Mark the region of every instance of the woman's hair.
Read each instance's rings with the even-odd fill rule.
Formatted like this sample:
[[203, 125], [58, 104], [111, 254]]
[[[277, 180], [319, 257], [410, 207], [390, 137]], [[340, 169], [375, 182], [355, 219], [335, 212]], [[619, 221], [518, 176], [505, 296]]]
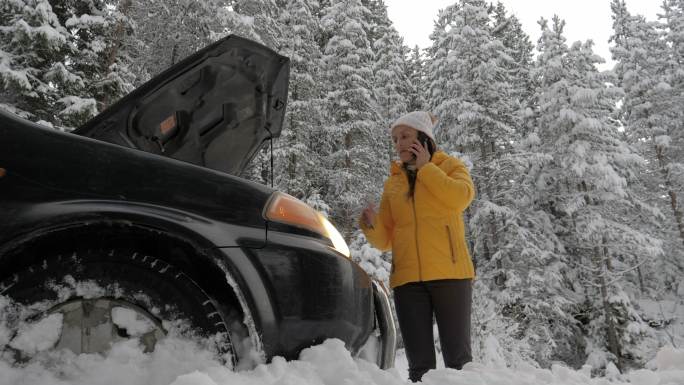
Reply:
[[430, 161], [437, 149], [436, 144], [433, 139], [428, 136], [428, 135], [421, 131], [418, 131], [418, 139], [424, 146], [428, 145], [426, 146], [430, 154]]
[[[413, 198], [415, 190], [415, 184], [417, 176], [417, 170], [413, 169], [409, 169], [407, 163], [403, 163], [403, 167], [407, 173], [409, 185], [409, 190], [407, 194], [407, 198]], [[419, 130], [417, 139], [427, 149], [430, 154], [430, 161], [436, 150], [436, 143], [426, 134]]]

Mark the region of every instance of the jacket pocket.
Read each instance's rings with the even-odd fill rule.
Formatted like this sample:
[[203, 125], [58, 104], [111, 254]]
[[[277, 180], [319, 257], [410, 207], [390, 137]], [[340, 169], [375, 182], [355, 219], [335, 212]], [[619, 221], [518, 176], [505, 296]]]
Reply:
[[453, 242], [451, 232], [449, 225], [446, 225], [446, 230], [449, 242], [449, 248], [450, 250], [452, 263], [456, 263], [454, 250], [453, 246]]

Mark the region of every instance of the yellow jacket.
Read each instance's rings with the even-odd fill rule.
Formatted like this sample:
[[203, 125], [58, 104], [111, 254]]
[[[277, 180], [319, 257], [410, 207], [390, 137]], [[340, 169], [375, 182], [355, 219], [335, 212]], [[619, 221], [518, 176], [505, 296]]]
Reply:
[[369, 227], [360, 219], [360, 225], [371, 245], [382, 251], [392, 250], [393, 257], [390, 284], [393, 288], [409, 282], [448, 279], [474, 278], [474, 269], [466, 243], [462, 212], [469, 206], [475, 195], [474, 185], [466, 168], [461, 161], [438, 150], [433, 156], [431, 161], [418, 170], [413, 199], [408, 198], [407, 194], [409, 189], [408, 178], [400, 163], [395, 161], [391, 166], [390, 177], [386, 180], [378, 214], [374, 223]]

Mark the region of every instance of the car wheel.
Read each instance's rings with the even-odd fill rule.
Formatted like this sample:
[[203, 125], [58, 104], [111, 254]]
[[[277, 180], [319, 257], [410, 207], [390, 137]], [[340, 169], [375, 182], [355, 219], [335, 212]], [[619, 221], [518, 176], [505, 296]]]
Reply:
[[10, 328], [14, 334], [8, 345], [18, 359], [29, 359], [36, 349], [22, 347], [20, 328], [47, 320], [58, 320], [58, 330], [49, 346], [43, 346], [40, 350], [70, 349], [75, 353], [104, 353], [116, 342], [128, 339], [137, 339], [145, 351], [152, 351], [158, 341], [164, 338], [171, 329], [184, 335], [214, 338], [218, 357], [235, 366], [236, 358], [228, 325], [236, 324], [235, 315], [225, 304], [218, 304], [194, 281], [180, 270], [160, 259], [126, 250], [85, 250], [43, 259], [41, 263], [18, 273], [0, 283], [0, 294], [6, 296], [23, 309], [13, 320], [14, 329]]

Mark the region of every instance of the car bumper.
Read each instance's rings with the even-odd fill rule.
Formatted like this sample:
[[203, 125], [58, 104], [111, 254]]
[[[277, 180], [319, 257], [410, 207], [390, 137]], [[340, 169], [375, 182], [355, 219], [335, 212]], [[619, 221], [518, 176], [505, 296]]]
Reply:
[[[249, 301], [256, 326], [262, 336], [263, 348], [267, 358], [282, 356], [288, 359], [297, 359], [301, 350], [324, 341], [329, 338], [337, 338], [343, 341], [352, 354], [356, 356], [372, 335], [379, 334], [386, 340], [385, 345], [392, 347], [392, 332], [388, 331], [391, 314], [389, 304], [366, 273], [355, 263], [321, 242], [305, 236], [269, 231], [267, 244], [263, 248], [242, 249], [261, 278], [259, 286], [264, 287], [263, 296], [255, 296]], [[254, 280], [249, 280], [248, 286], [254, 286]], [[255, 291], [249, 288], [249, 295], [253, 295]], [[389, 350], [384, 348], [385, 355], [389, 355]], [[383, 361], [373, 360], [382, 365]]]
[[386, 369], [394, 367], [396, 344], [396, 327], [392, 313], [388, 294], [384, 286], [380, 281], [373, 280], [373, 291], [375, 315], [375, 329], [359, 352], [358, 356], [375, 363], [382, 369]]

